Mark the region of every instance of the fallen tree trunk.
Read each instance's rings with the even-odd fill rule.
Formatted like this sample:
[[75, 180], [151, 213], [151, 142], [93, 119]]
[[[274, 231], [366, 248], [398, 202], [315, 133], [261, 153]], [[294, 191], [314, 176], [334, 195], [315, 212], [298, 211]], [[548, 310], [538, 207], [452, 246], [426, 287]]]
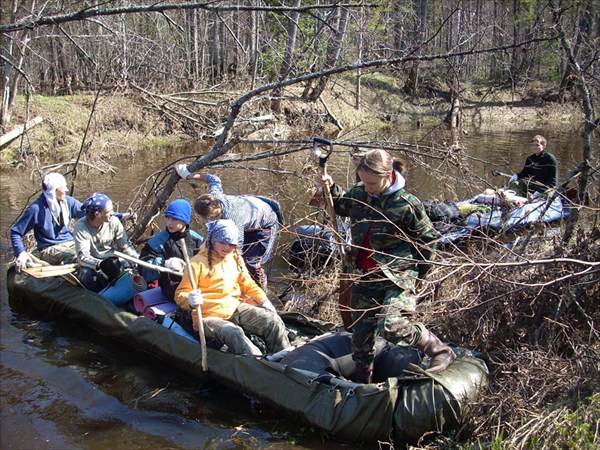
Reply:
[[0, 149], [3, 148], [26, 132], [28, 130], [32, 128], [42, 122], [43, 120], [42, 116], [37, 116], [24, 124], [16, 127], [12, 130], [4, 135], [0, 136]]

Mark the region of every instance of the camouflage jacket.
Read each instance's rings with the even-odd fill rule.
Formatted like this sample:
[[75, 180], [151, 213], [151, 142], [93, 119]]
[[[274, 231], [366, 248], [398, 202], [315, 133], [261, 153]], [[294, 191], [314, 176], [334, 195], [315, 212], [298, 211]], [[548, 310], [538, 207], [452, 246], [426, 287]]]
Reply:
[[371, 229], [370, 241], [374, 259], [385, 275], [400, 287], [405, 288], [404, 278], [410, 276], [406, 271], [420, 269], [419, 262], [432, 260], [434, 256], [434, 247], [437, 234], [420, 201], [403, 188], [377, 197], [366, 194], [363, 183], [359, 182], [346, 193], [339, 186], [333, 185], [331, 189], [336, 213], [351, 219], [352, 247], [348, 259], [354, 262], [367, 233]]

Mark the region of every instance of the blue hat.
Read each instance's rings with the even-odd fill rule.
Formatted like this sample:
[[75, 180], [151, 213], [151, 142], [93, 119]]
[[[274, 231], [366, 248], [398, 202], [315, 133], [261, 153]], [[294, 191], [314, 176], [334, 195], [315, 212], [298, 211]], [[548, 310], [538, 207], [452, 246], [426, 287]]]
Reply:
[[109, 197], [104, 194], [98, 193], [93, 193], [84, 203], [84, 209], [88, 212], [100, 212], [104, 210], [107, 204], [107, 203], [111, 201]]
[[237, 227], [233, 221], [229, 219], [220, 219], [206, 223], [207, 231], [207, 239], [211, 241], [216, 241], [232, 245], [238, 245], [239, 236], [239, 232]]
[[167, 208], [165, 212], [165, 217], [180, 220], [189, 226], [191, 219], [191, 205], [187, 200], [183, 199], [177, 199], [170, 203]]

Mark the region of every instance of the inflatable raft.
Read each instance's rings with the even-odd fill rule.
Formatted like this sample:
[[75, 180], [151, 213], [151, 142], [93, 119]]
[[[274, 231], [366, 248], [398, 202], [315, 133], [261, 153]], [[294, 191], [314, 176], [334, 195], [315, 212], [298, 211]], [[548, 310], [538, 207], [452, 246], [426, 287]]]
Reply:
[[549, 199], [542, 198], [530, 200], [515, 196], [492, 194], [485, 192], [474, 197], [456, 203], [456, 207], [461, 213], [461, 219], [437, 228], [441, 234], [438, 245], [442, 245], [461, 240], [470, 236], [475, 233], [482, 233], [496, 235], [517, 231], [537, 223], [549, 224], [568, 217], [570, 212], [568, 201], [559, 196]]
[[[378, 372], [379, 382], [366, 385], [354, 383], [344, 376], [344, 364], [348, 362], [348, 335], [338, 334], [336, 325], [311, 319], [296, 313], [281, 313], [282, 317], [295, 337], [309, 341], [276, 361], [272, 358], [230, 354], [213, 348], [207, 348], [208, 379], [255, 398], [299, 421], [321, 431], [328, 436], [348, 441], [371, 443], [378, 441], [415, 442], [425, 434], [448, 433], [468, 420], [470, 407], [487, 385], [488, 372], [485, 363], [468, 350], [455, 348], [458, 358], [446, 371], [433, 376], [422, 370], [427, 364], [415, 350], [389, 350], [383, 358], [389, 362]], [[59, 277], [37, 278], [9, 269], [7, 279], [10, 304], [13, 310], [77, 324], [91, 328], [101, 335], [114, 339], [134, 349], [174, 365], [200, 379], [207, 377], [202, 371], [199, 343], [181, 336], [150, 319], [121, 309], [99, 295], [70, 284]], [[385, 375], [386, 370], [402, 371], [396, 376]]]

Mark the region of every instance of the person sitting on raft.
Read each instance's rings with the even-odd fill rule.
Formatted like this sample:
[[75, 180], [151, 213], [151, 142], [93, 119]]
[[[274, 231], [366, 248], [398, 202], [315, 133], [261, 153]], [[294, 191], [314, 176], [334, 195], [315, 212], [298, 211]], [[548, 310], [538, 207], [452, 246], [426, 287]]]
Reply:
[[193, 180], [201, 180], [208, 184], [210, 193], [201, 195], [194, 203], [194, 210], [206, 221], [221, 219], [232, 219], [239, 231], [239, 240], [238, 244], [244, 261], [253, 279], [265, 290], [267, 285], [267, 278], [264, 267], [274, 252], [273, 244], [277, 237], [279, 224], [283, 222], [278, 203], [271, 198], [243, 195], [226, 195], [223, 190], [221, 181], [218, 176], [209, 174], [190, 174], [185, 164], [179, 164], [176, 168], [177, 173], [184, 179]]
[[[205, 238], [190, 228], [191, 214], [191, 205], [186, 199], [177, 199], [169, 204], [165, 212], [165, 229], [150, 238], [141, 250], [140, 259], [157, 266], [163, 266], [177, 272], [183, 273], [185, 266], [183, 251], [180, 240], [184, 238], [189, 258], [193, 257], [198, 251]], [[163, 273], [147, 268], [142, 268], [141, 273], [147, 284], [157, 280], [164, 296], [170, 300], [174, 300], [175, 292], [177, 287], [181, 281], [181, 277], [175, 274]]]
[[533, 153], [527, 157], [523, 169], [519, 172], [513, 175], [509, 180], [509, 188], [513, 189], [518, 195], [526, 197], [529, 192], [536, 197], [547, 190], [556, 187], [558, 180], [558, 163], [554, 155], [545, 151], [547, 146], [547, 141], [542, 135], [535, 135], [531, 142], [531, 148]]
[[[243, 262], [238, 249], [239, 236], [236, 224], [228, 218], [207, 222], [207, 237], [198, 254], [191, 259], [191, 267], [187, 267], [182, 280], [176, 291], [175, 301], [184, 310], [192, 310], [193, 330], [198, 334], [198, 315], [196, 309], [201, 307], [202, 321], [206, 339], [215, 342], [220, 346], [226, 345], [229, 352], [240, 354], [261, 355], [261, 352], [244, 333], [252, 334], [264, 338], [269, 353], [274, 353], [290, 347], [286, 326], [265, 293], [250, 276]], [[191, 270], [191, 276], [196, 280], [197, 290], [193, 290], [187, 270]], [[244, 301], [241, 297], [248, 297], [254, 304]]]
[[[53, 265], [66, 264], [77, 262], [74, 239], [70, 227], [72, 219], [79, 219], [85, 215], [85, 209], [80, 201], [71, 196], [67, 195], [67, 182], [63, 175], [52, 171], [44, 176], [42, 182], [42, 193], [23, 213], [10, 230], [11, 242], [16, 260], [16, 269], [19, 271], [34, 264], [30, 254], [26, 251], [23, 238], [32, 229], [37, 245], [35, 256]], [[123, 221], [130, 219], [133, 215], [129, 213], [115, 213], [115, 215]]]
[[118, 277], [122, 270], [129, 267], [128, 263], [114, 256], [114, 249], [131, 256], [137, 258], [138, 254], [126, 235], [124, 227], [120, 220], [115, 217], [113, 210], [113, 204], [109, 197], [100, 193], [94, 193], [83, 204], [87, 216], [80, 219], [74, 226], [74, 236], [77, 261], [80, 266], [77, 275], [83, 286], [92, 291], [99, 292]]
[[16, 258], [17, 272], [32, 264], [33, 260], [25, 248], [23, 238], [32, 229], [37, 243], [36, 256], [53, 265], [76, 262], [75, 244], [70, 229], [71, 220], [82, 218], [85, 214], [82, 203], [67, 194], [67, 182], [63, 175], [54, 172], [44, 175], [42, 183], [43, 193], [26, 209], [10, 231], [12, 247]]

